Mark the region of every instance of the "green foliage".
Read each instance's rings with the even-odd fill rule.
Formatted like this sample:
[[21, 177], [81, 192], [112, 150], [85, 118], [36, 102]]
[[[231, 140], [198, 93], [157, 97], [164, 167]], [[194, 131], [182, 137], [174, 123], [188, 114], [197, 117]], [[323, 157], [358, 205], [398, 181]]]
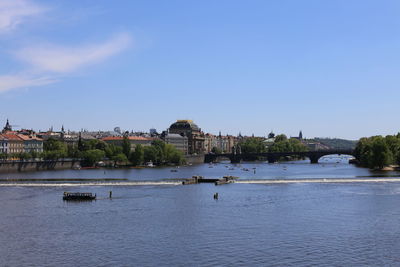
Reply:
[[287, 136], [284, 134], [279, 134], [281, 135], [277, 135], [275, 138], [275, 142], [282, 142], [287, 141]]
[[67, 145], [67, 156], [70, 158], [81, 158], [82, 156], [82, 154], [80, 150], [75, 146], [71, 145]]
[[56, 150], [54, 151], [44, 151], [42, 155], [43, 158], [47, 160], [54, 160], [67, 157], [67, 152], [63, 150]]
[[44, 151], [67, 151], [67, 147], [64, 143], [64, 142], [51, 138], [49, 138], [49, 139], [45, 141], [43, 145]]
[[44, 151], [42, 155], [43, 158], [49, 160], [54, 160], [67, 157], [68, 153], [67, 145], [64, 142], [50, 138], [49, 139], [45, 141], [43, 145], [44, 149]]
[[88, 150], [83, 152], [83, 158], [85, 162], [85, 165], [89, 166], [93, 166], [96, 162], [101, 161], [105, 156], [105, 152], [101, 150], [97, 149], [92, 149], [94, 150]]
[[78, 141], [78, 150], [83, 151], [91, 150], [96, 149], [102, 150], [104, 151], [106, 149], [107, 145], [104, 141], [96, 139], [91, 139], [93, 140], [86, 140], [84, 141], [80, 140], [80, 144]]
[[131, 145], [127, 135], [124, 135], [122, 145], [122, 152], [126, 155], [124, 156], [129, 157], [131, 149]]
[[[183, 164], [185, 160], [183, 154], [172, 145], [171, 144], [167, 144], [160, 140], [157, 140], [152, 142], [151, 146], [147, 146], [143, 148], [143, 153], [141, 152], [137, 152], [137, 155], [130, 157], [136, 161], [131, 163], [136, 164], [140, 161], [141, 154], [143, 156], [143, 162], [152, 162], [158, 165], [168, 164], [172, 163], [178, 165]], [[135, 151], [139, 148], [137, 147]]]
[[128, 161], [128, 159], [124, 153], [119, 153], [121, 154], [118, 154], [112, 157], [112, 160], [117, 164], [126, 164]]
[[31, 158], [29, 153], [23, 152], [17, 154], [17, 158], [21, 160], [26, 160]]
[[148, 146], [144, 147], [144, 161], [147, 162], [151, 162], [149, 161], [155, 162], [159, 162], [158, 156], [158, 152], [156, 148], [153, 146]]
[[144, 150], [142, 146], [143, 145], [138, 144], [133, 152], [131, 152], [129, 159], [134, 166], [136, 166], [140, 165], [144, 163]]
[[213, 147], [211, 151], [212, 153], [217, 154], [221, 154], [222, 152], [222, 150], [216, 147]]
[[287, 139], [285, 135], [278, 135], [273, 144], [269, 147], [268, 152], [303, 152], [308, 150], [307, 146], [297, 139], [293, 138], [289, 139]]
[[379, 136], [375, 138], [372, 144], [371, 148], [372, 156], [370, 159], [369, 166], [373, 168], [378, 168], [382, 169], [383, 167], [392, 163], [393, 163], [393, 156], [384, 138]]
[[385, 137], [379, 136], [375, 136], [367, 138], [361, 138], [358, 142], [355, 149], [355, 156], [359, 161], [361, 166], [372, 168], [381, 169], [386, 166], [394, 164], [400, 164], [400, 134], [393, 136], [389, 135]]
[[248, 138], [243, 141], [242, 140], [239, 144], [241, 148], [242, 153], [259, 153], [266, 152], [266, 148], [262, 138], [252, 137], [250, 138]]
[[29, 158], [34, 159], [38, 158], [40, 156], [38, 152], [34, 151], [31, 151], [29, 154]]
[[111, 158], [110, 159], [117, 155], [124, 152], [122, 152], [122, 147], [120, 146], [116, 146], [112, 144], [107, 144], [107, 145], [104, 150], [107, 158]]

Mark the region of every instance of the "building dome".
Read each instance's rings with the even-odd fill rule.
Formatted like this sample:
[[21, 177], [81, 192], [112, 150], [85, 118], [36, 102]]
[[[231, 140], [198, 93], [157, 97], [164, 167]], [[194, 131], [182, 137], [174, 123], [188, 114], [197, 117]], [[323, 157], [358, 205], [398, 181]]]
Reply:
[[189, 120], [178, 120], [178, 121], [172, 124], [169, 129], [173, 131], [176, 130], [180, 130], [189, 131], [187, 130], [196, 131], [200, 131], [200, 129], [193, 121]]

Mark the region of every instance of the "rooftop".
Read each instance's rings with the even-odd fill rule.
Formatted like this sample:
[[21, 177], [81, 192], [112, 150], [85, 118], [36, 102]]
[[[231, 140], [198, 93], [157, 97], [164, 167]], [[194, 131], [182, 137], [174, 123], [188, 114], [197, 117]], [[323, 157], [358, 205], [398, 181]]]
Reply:
[[[130, 136], [129, 135], [128, 140], [137, 141], [141, 141], [139, 140], [146, 141], [152, 141], [156, 139], [154, 138], [148, 137], [134, 136]], [[117, 136], [111, 136], [103, 138], [100, 140], [107, 141], [112, 141], [123, 140], [123, 137]]]

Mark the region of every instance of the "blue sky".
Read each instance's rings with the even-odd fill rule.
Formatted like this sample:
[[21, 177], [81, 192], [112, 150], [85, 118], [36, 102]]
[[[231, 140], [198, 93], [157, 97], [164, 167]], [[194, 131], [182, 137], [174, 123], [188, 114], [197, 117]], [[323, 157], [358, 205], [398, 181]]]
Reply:
[[64, 124], [67, 129], [107, 130], [119, 126], [123, 129], [148, 131], [152, 127], [162, 131], [177, 119], [192, 119], [206, 132], [217, 133], [266, 135], [270, 131], [296, 136], [301, 129], [306, 137], [336, 137], [354, 139], [364, 136], [393, 134], [399, 132], [400, 96], [400, 1], [341, 0], [333, 1], [305, 0], [253, 1], [167, 1], [93, 0], [89, 1], [47, 0], [0, 0], [0, 122], [9, 118], [12, 123], [21, 127], [45, 130], [52, 126], [56, 129]]

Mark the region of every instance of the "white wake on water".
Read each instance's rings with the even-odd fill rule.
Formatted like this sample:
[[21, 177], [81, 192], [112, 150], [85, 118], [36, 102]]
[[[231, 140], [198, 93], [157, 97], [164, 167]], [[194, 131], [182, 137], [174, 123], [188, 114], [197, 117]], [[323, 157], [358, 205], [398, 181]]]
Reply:
[[173, 186], [180, 185], [183, 183], [181, 182], [173, 182], [159, 181], [151, 182], [145, 181], [143, 182], [125, 182], [107, 183], [103, 182], [95, 183], [0, 183], [0, 187], [72, 187], [95, 186], [134, 186], [165, 185], [169, 185]]

